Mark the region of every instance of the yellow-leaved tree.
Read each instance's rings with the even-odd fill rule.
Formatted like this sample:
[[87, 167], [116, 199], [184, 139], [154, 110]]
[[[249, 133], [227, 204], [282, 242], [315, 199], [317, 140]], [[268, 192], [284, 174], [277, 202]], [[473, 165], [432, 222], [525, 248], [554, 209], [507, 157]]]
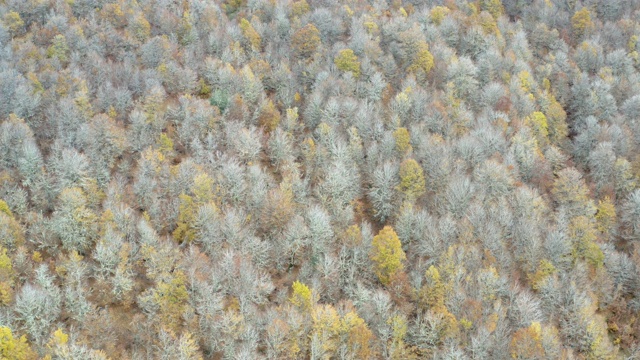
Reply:
[[334, 62], [338, 69], [345, 72], [351, 72], [354, 77], [358, 78], [360, 74], [360, 63], [357, 57], [351, 49], [345, 49], [340, 51]]
[[406, 255], [402, 249], [401, 243], [395, 231], [389, 226], [385, 226], [373, 239], [370, 257], [374, 264], [374, 271], [382, 284], [389, 285], [391, 281], [399, 272], [403, 271], [404, 267], [403, 263], [406, 259]]
[[308, 286], [301, 282], [295, 281], [292, 286], [293, 293], [289, 300], [294, 306], [300, 309], [305, 311], [309, 311], [312, 307], [313, 303], [312, 293]]
[[574, 39], [577, 41], [581, 39], [584, 35], [594, 27], [591, 17], [590, 11], [585, 7], [578, 11], [572, 16], [571, 21], [571, 25], [573, 33]]
[[404, 194], [408, 200], [415, 200], [425, 192], [425, 180], [422, 167], [413, 159], [406, 159], [401, 163], [399, 173], [400, 179], [400, 183], [398, 186], [398, 190]]
[[0, 359], [13, 360], [23, 360], [38, 359], [37, 354], [32, 350], [27, 342], [26, 336], [15, 339], [10, 328], [4, 326], [0, 326]]

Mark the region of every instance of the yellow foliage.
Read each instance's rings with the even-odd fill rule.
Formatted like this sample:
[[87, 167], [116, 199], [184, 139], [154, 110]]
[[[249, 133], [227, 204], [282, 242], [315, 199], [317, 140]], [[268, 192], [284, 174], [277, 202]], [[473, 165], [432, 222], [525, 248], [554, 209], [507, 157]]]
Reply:
[[396, 149], [399, 153], [403, 154], [407, 152], [407, 151], [411, 149], [410, 140], [410, 135], [407, 129], [403, 127], [397, 129], [393, 132], [393, 136], [395, 140], [396, 144]]
[[201, 78], [198, 83], [197, 94], [201, 96], [206, 97], [208, 98], [211, 94], [212, 91], [210, 85], [209, 87], [204, 79], [205, 78]]
[[37, 359], [37, 355], [30, 347], [25, 336], [24, 335], [18, 339], [15, 339], [10, 328], [5, 326], [0, 326], [0, 359], [7, 360], [26, 360]]
[[595, 216], [598, 230], [604, 234], [608, 234], [612, 229], [616, 222], [616, 212], [614, 204], [608, 196], [603, 199], [598, 201], [597, 212]]
[[361, 244], [362, 242], [362, 236], [360, 227], [356, 224], [355, 224], [351, 226], [344, 232], [343, 239], [344, 243], [350, 246], [357, 246]]
[[338, 56], [334, 60], [335, 64], [339, 70], [353, 73], [354, 77], [358, 78], [360, 74], [360, 63], [357, 57], [351, 49], [344, 49], [339, 52]]
[[425, 271], [425, 283], [419, 294], [419, 300], [422, 306], [426, 308], [432, 308], [436, 311], [442, 310], [445, 306], [445, 298], [447, 291], [447, 287], [441, 280], [440, 274], [437, 268], [432, 265]]
[[569, 226], [569, 236], [574, 243], [573, 256], [576, 258], [584, 258], [588, 263], [596, 268], [602, 267], [604, 260], [604, 254], [596, 242], [597, 239], [595, 226], [586, 216], [579, 216], [572, 219]]
[[33, 87], [33, 94], [42, 93], [45, 91], [44, 87], [40, 81], [39, 80], [36, 74], [32, 72], [31, 72], [27, 74], [27, 77]]
[[8, 282], [0, 282], [0, 305], [5, 306], [11, 305], [10, 304], [13, 297], [13, 289], [10, 283]]
[[13, 217], [13, 215], [9, 207], [5, 201], [1, 200], [0, 201], [0, 212], [2, 212], [9, 216], [9, 217]]
[[635, 51], [638, 40], [638, 36], [636, 35], [632, 35], [629, 40], [628, 43], [628, 50], [631, 52]]
[[481, 5], [483, 10], [487, 11], [496, 19], [501, 16], [504, 12], [504, 8], [502, 4], [501, 0], [483, 0]]
[[343, 316], [341, 320], [341, 333], [345, 334], [347, 338], [347, 344], [351, 349], [355, 349], [356, 358], [361, 359], [369, 359], [372, 355], [372, 350], [370, 347], [370, 343], [373, 338], [373, 334], [366, 324], [363, 319], [358, 316], [355, 312], [351, 311]]
[[469, 330], [473, 326], [473, 322], [465, 318], [463, 318], [459, 321], [460, 327], [461, 325], [464, 330]]
[[195, 201], [199, 204], [203, 204], [208, 203], [214, 200], [214, 194], [213, 190], [214, 180], [206, 173], [201, 173], [194, 178], [194, 184], [192, 188], [192, 191], [195, 197]]
[[150, 24], [141, 12], [133, 20], [130, 25], [133, 35], [138, 41], [143, 42], [147, 40], [151, 34], [151, 28]]
[[556, 268], [546, 259], [542, 259], [540, 262], [538, 267], [535, 273], [529, 275], [529, 279], [531, 283], [532, 288], [535, 290], [539, 290], [540, 288], [548, 278], [551, 275], [556, 272]]
[[578, 11], [572, 16], [571, 20], [571, 24], [575, 40], [577, 40], [581, 38], [590, 30], [594, 27], [591, 17], [590, 11], [584, 6], [582, 9]]
[[436, 25], [440, 25], [442, 21], [449, 13], [450, 9], [444, 6], [437, 6], [433, 8], [432, 8], [430, 12], [430, 17], [432, 22]]
[[69, 336], [62, 331], [63, 330], [59, 328], [54, 332], [53, 337], [53, 338], [56, 344], [61, 345], [67, 344]]
[[533, 130], [537, 140], [539, 144], [545, 144], [548, 139], [548, 125], [546, 116], [541, 112], [535, 111], [530, 116], [525, 119], [525, 123], [529, 123]]
[[398, 190], [404, 194], [408, 199], [412, 200], [416, 199], [425, 192], [425, 181], [422, 167], [413, 159], [406, 159], [401, 163], [399, 173], [400, 179], [400, 183], [398, 186]]
[[0, 238], [0, 245], [4, 245], [10, 248], [13, 248], [20, 245], [24, 242], [24, 235], [22, 227], [18, 221], [14, 218], [12, 213], [4, 202], [0, 199], [0, 228], [2, 231], [4, 236]]
[[174, 144], [172, 140], [166, 133], [162, 133], [160, 136], [158, 143], [159, 147], [159, 151], [164, 155], [166, 156], [172, 153], [173, 152]]
[[295, 281], [292, 286], [293, 293], [289, 300], [293, 305], [306, 312], [311, 310], [313, 303], [312, 292], [305, 284], [298, 281]]
[[159, 307], [160, 317], [162, 323], [170, 329], [176, 330], [180, 324], [180, 320], [186, 308], [189, 296], [185, 284], [185, 275], [180, 271], [179, 271], [168, 281], [163, 281], [158, 284], [155, 290], [154, 296], [154, 300]]
[[548, 136], [551, 143], [557, 145], [567, 137], [568, 133], [568, 126], [566, 122], [566, 113], [560, 104], [553, 95], [549, 94], [548, 96], [549, 104], [545, 109], [548, 125]]
[[491, 34], [498, 35], [500, 34], [495, 18], [485, 11], [484, 11], [479, 14], [479, 23], [485, 34]]
[[115, 3], [105, 4], [100, 11], [100, 17], [105, 20], [111, 23], [114, 27], [119, 28], [125, 26], [127, 19], [126, 15], [119, 4]]
[[261, 44], [261, 37], [246, 18], [242, 18], [239, 25], [243, 35], [248, 42], [251, 46], [254, 51], [259, 51]]
[[329, 304], [323, 304], [315, 307], [312, 315], [313, 321], [313, 330], [318, 333], [325, 332], [330, 335], [335, 335], [339, 333], [341, 328], [340, 323], [340, 318], [337, 312], [333, 306]]
[[378, 31], [378, 26], [375, 22], [371, 21], [365, 21], [363, 24], [364, 28], [366, 29], [367, 33], [372, 34]]
[[9, 11], [9, 12], [5, 14], [3, 21], [3, 22], [11, 32], [11, 33], [15, 34], [21, 30], [24, 26], [24, 21], [23, 21], [18, 13], [14, 11]]
[[403, 261], [406, 260], [406, 256], [402, 248], [401, 243], [395, 231], [389, 226], [385, 226], [373, 239], [370, 257], [374, 264], [374, 271], [382, 284], [389, 285], [391, 280], [396, 274], [404, 269]]
[[196, 207], [192, 197], [182, 193], [179, 197], [181, 201], [179, 211], [177, 226], [172, 235], [177, 242], [181, 243], [185, 242], [190, 243], [195, 239], [196, 231], [193, 225], [196, 215], [195, 210]]
[[427, 42], [420, 42], [418, 46], [418, 50], [414, 56], [411, 64], [408, 69], [409, 72], [421, 72], [427, 75], [434, 65], [434, 59], [433, 55], [429, 52], [429, 48]]
[[532, 86], [534, 82], [534, 81], [528, 71], [524, 70], [519, 73], [518, 74], [518, 78], [520, 82], [522, 88], [525, 93], [530, 93], [532, 90]]
[[65, 63], [68, 59], [69, 48], [67, 44], [66, 39], [63, 35], [59, 34], [53, 38], [52, 44], [47, 50], [47, 57], [52, 58], [57, 58], [61, 62]]
[[343, 8], [345, 12], [348, 16], [348, 17], [352, 17], [354, 15], [354, 11], [347, 5], [345, 4], [343, 7]]
[[297, 1], [293, 2], [292, 7], [292, 14], [297, 17], [298, 17], [310, 11], [310, 7], [306, 0], [299, 0], [301, 1]]

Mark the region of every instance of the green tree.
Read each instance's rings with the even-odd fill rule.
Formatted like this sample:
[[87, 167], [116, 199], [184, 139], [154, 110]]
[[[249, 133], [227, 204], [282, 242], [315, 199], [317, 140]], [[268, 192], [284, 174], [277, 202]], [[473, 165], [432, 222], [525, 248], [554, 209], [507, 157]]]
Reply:
[[406, 259], [406, 255], [402, 249], [401, 243], [395, 231], [389, 226], [385, 226], [373, 239], [370, 257], [374, 264], [374, 271], [381, 283], [385, 285], [389, 285], [391, 281], [399, 272], [403, 271], [404, 267], [403, 263]]

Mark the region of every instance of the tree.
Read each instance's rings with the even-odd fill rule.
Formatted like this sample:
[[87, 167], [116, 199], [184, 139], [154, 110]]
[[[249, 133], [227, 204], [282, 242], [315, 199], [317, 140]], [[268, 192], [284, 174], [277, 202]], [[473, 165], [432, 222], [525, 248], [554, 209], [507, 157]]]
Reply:
[[406, 198], [412, 201], [421, 196], [425, 191], [425, 181], [422, 167], [413, 159], [405, 159], [400, 165], [399, 173], [400, 181], [398, 186], [398, 190], [405, 195]]
[[381, 283], [385, 285], [389, 285], [394, 277], [399, 273], [403, 271], [404, 267], [403, 263], [406, 259], [406, 255], [402, 249], [401, 243], [393, 228], [389, 226], [385, 226], [373, 239], [370, 253], [370, 257], [374, 264], [374, 271]]
[[172, 276], [168, 276], [168, 278], [159, 282], [153, 290], [153, 299], [159, 309], [159, 315], [161, 324], [169, 329], [176, 330], [180, 328], [182, 316], [186, 308], [189, 297], [185, 284], [185, 275], [181, 271]]
[[97, 216], [87, 206], [87, 199], [83, 190], [77, 187], [63, 189], [58, 198], [58, 203], [52, 219], [52, 229], [56, 235], [60, 238], [63, 248], [83, 252], [89, 249], [92, 245], [97, 235]]
[[54, 58], [62, 63], [66, 63], [68, 61], [68, 57], [70, 49], [69, 48], [66, 39], [63, 35], [59, 34], [54, 37], [51, 46], [47, 50], [47, 56], [50, 58]]
[[621, 213], [621, 222], [623, 233], [628, 239], [637, 241], [640, 240], [640, 189], [637, 189], [633, 192], [632, 192], [622, 206]]
[[595, 211], [595, 206], [590, 198], [588, 189], [581, 173], [576, 168], [565, 168], [558, 173], [558, 176], [553, 185], [552, 192], [554, 198], [559, 205], [565, 206], [570, 215], [575, 216], [586, 215], [591, 216]]
[[544, 350], [542, 344], [541, 324], [537, 322], [533, 322], [529, 327], [520, 329], [515, 332], [510, 343], [511, 355], [513, 359], [523, 359], [521, 360], [530, 359], [538, 359], [544, 357]]
[[357, 57], [351, 49], [342, 49], [335, 58], [334, 62], [338, 69], [345, 72], [350, 72], [357, 78], [359, 77], [361, 69], [360, 68], [360, 62]]
[[383, 222], [392, 215], [395, 208], [394, 199], [394, 189], [396, 188], [398, 181], [398, 169], [397, 165], [387, 162], [374, 170], [372, 178], [372, 186], [367, 194], [370, 202], [372, 203], [374, 216], [378, 220]]
[[316, 51], [318, 47], [321, 43], [320, 34], [319, 30], [312, 24], [308, 24], [296, 31], [293, 35], [291, 39], [291, 45], [295, 56], [303, 59], [311, 57]]
[[396, 142], [396, 149], [400, 154], [404, 154], [411, 149], [410, 140], [410, 134], [406, 128], [401, 127], [396, 129], [393, 133], [394, 138]]
[[270, 133], [276, 129], [279, 124], [282, 116], [271, 100], [268, 100], [261, 110], [258, 120], [259, 125], [263, 127], [267, 133]]
[[410, 65], [407, 70], [407, 71], [424, 75], [428, 74], [434, 66], [434, 59], [433, 55], [429, 51], [429, 47], [427, 43], [422, 42], [418, 45], [418, 49], [413, 58]]
[[292, 304], [304, 312], [311, 311], [313, 304], [313, 296], [311, 290], [304, 284], [298, 281], [294, 281], [292, 285], [292, 290], [293, 292], [289, 300]]
[[444, 6], [434, 6], [430, 11], [430, 18], [432, 22], [436, 25], [440, 25], [441, 24], [443, 19], [450, 13], [450, 9]]
[[260, 36], [251, 24], [247, 19], [244, 18], [240, 20], [240, 28], [242, 33], [249, 45], [252, 50], [256, 51], [260, 50], [262, 40]]
[[0, 247], [6, 247], [10, 249], [13, 249], [23, 244], [24, 240], [24, 235], [23, 230], [19, 222], [15, 218], [5, 201], [0, 200]]
[[482, 5], [482, 9], [487, 11], [496, 19], [504, 13], [504, 8], [501, 0], [482, 0], [481, 5]]
[[20, 14], [14, 11], [10, 11], [4, 15], [3, 22], [8, 28], [14, 36], [19, 34], [22, 30], [25, 24], [20, 15]]
[[38, 345], [42, 345], [48, 336], [50, 328], [57, 319], [61, 311], [62, 297], [59, 289], [53, 282], [52, 276], [48, 272], [46, 265], [41, 265], [36, 272], [36, 276], [37, 284], [25, 284], [16, 298], [15, 309], [17, 319], [27, 333]]
[[37, 355], [30, 347], [25, 336], [18, 338], [14, 338], [11, 329], [2, 325], [0, 328], [0, 355], [2, 359], [11, 360], [25, 360], [38, 359]]
[[591, 13], [587, 7], [583, 7], [583, 8], [575, 12], [571, 19], [571, 25], [573, 33], [574, 39], [576, 42], [579, 40], [592, 29], [593, 29], [594, 25], [591, 18]]

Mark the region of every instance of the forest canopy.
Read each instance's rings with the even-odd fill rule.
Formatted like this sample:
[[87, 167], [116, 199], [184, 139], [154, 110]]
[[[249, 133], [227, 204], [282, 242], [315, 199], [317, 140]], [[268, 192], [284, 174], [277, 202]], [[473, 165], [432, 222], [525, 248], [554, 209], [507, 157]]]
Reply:
[[49, 0], [0, 0], [0, 359], [194, 359], [639, 359], [640, 350], [640, 3], [634, 0]]

